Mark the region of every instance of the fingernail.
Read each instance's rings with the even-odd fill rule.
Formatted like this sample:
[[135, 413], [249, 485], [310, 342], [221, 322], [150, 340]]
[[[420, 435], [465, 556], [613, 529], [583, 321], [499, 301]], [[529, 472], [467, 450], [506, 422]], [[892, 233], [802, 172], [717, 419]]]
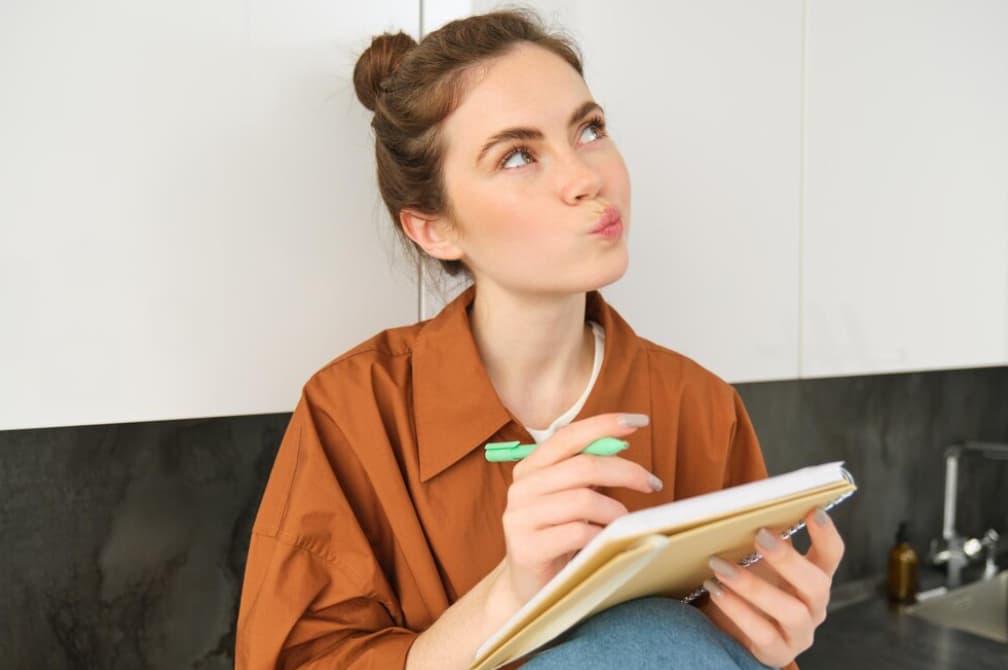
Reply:
[[826, 512], [822, 507], [818, 507], [815, 513], [814, 518], [815, 522], [821, 527], [825, 527], [829, 522], [829, 518]]
[[765, 550], [772, 551], [776, 549], [780, 544], [781, 541], [774, 535], [765, 529], [760, 529], [756, 536], [756, 543]]
[[738, 569], [729, 562], [717, 557], [711, 557], [708, 562], [709, 567], [720, 577], [730, 579], [734, 577], [738, 574]]
[[619, 419], [620, 424], [626, 427], [642, 427], [648, 425], [649, 421], [649, 417], [644, 414], [623, 414]]
[[663, 486], [663, 482], [658, 477], [653, 474], [649, 475], [649, 485], [652, 490], [656, 492], [662, 490]]
[[720, 596], [722, 593], [722, 589], [712, 580], [705, 580], [703, 583], [703, 587], [714, 597]]

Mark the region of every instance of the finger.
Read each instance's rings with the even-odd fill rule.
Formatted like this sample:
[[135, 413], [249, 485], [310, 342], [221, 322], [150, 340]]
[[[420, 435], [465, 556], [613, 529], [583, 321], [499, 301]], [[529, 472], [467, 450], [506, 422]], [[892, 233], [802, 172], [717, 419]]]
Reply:
[[779, 667], [788, 663], [796, 656], [792, 652], [780, 629], [771, 621], [732, 591], [730, 587], [707, 580], [703, 584], [711, 596], [711, 604], [719, 608], [724, 615], [731, 620], [747, 639], [740, 641], [755, 658], [765, 665]]
[[825, 612], [829, 597], [832, 580], [821, 568], [795, 549], [791, 543], [782, 540], [774, 534], [762, 529], [756, 536], [756, 548], [763, 557], [763, 563], [769, 566], [793, 591], [805, 604], [812, 616], [813, 621], [817, 626], [825, 617]]
[[571, 423], [559, 429], [528, 456], [516, 465], [512, 475], [516, 479], [528, 472], [554, 464], [578, 453], [590, 443], [605, 436], [620, 437], [636, 431], [639, 425], [628, 425], [626, 417], [636, 417], [639, 424], [647, 424], [647, 415], [631, 415], [620, 413], [609, 413], [594, 416]]
[[549, 561], [581, 549], [604, 529], [603, 527], [582, 521], [574, 521], [568, 523], [547, 527], [536, 532], [529, 542], [527, 548], [509, 547], [508, 552], [513, 554], [518, 562], [533, 565], [538, 565], [545, 561]]
[[828, 514], [819, 507], [809, 513], [806, 517], [806, 525], [812, 545], [807, 553], [807, 558], [827, 575], [832, 578], [840, 564], [845, 551], [845, 545], [843, 540]]
[[618, 456], [597, 456], [589, 454], [578, 454], [552, 466], [531, 472], [513, 484], [513, 493], [519, 499], [547, 494], [555, 491], [593, 486], [614, 487], [624, 487], [645, 492], [652, 492], [661, 488], [661, 482], [640, 464]]
[[720, 559], [716, 558], [709, 561], [719, 581], [737, 596], [742, 598], [750, 605], [778, 623], [780, 632], [789, 643], [803, 648], [806, 643], [811, 645], [811, 636], [815, 627], [811, 610], [803, 601], [749, 570], [740, 568]]
[[587, 488], [567, 490], [547, 495], [536, 500], [537, 504], [507, 512], [505, 522], [526, 529], [536, 530], [546, 527], [580, 520], [603, 526], [607, 525], [617, 518], [626, 514], [628, 510], [623, 504], [607, 496]]

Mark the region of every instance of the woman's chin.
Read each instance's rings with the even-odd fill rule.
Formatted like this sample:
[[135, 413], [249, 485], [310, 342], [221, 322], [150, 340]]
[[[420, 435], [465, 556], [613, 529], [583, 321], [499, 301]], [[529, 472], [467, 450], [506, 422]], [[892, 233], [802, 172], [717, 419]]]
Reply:
[[606, 263], [606, 268], [599, 268], [600, 270], [604, 269], [604, 272], [597, 272], [588, 290], [596, 290], [612, 284], [619, 280], [625, 275], [628, 268], [628, 256], [624, 253], [622, 257], [622, 262], [618, 262]]

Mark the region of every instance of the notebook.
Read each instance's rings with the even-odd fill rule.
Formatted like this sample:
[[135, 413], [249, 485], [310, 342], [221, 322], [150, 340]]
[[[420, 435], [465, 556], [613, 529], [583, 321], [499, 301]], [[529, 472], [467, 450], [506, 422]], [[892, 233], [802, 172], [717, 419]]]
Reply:
[[840, 461], [816, 466], [626, 514], [607, 526], [531, 599], [479, 648], [469, 670], [492, 670], [534, 652], [588, 616], [628, 600], [649, 595], [662, 595], [691, 601], [703, 594], [702, 582], [713, 575], [706, 562], [715, 555], [747, 567], [761, 558], [751, 548], [758, 528], [769, 528], [785, 539], [804, 527], [803, 517], [814, 507], [821, 506], [828, 510], [852, 495], [856, 488], [853, 478]]

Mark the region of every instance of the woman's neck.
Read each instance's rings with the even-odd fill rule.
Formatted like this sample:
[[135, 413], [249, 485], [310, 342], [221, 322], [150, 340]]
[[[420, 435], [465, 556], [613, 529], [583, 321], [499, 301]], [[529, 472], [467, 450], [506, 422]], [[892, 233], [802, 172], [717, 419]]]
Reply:
[[580, 397], [591, 376], [594, 354], [594, 336], [585, 319], [586, 293], [554, 297], [538, 296], [519, 296], [489, 287], [481, 286], [470, 308], [469, 317], [474, 338], [490, 379], [502, 402], [523, 425], [538, 429], [545, 428]]

